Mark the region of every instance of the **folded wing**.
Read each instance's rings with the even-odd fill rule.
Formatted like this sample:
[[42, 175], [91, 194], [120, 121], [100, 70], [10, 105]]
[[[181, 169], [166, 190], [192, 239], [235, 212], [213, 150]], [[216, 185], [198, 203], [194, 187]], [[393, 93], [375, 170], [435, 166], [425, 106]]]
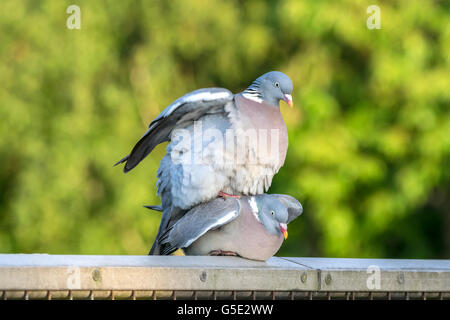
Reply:
[[198, 205], [189, 211], [162, 235], [160, 240], [161, 246], [161, 254], [166, 255], [171, 253], [179, 248], [184, 248], [188, 247], [195, 241], [207, 232], [218, 228], [232, 221], [239, 215], [241, 207], [239, 200], [232, 198], [216, 198], [216, 199], [206, 203]]

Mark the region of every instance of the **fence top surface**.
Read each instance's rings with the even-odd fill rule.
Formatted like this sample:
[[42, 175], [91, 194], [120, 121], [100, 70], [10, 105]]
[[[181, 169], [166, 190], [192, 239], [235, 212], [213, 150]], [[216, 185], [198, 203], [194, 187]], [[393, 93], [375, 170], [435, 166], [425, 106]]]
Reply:
[[308, 268], [297, 263], [281, 258], [274, 257], [265, 262], [244, 259], [236, 257], [208, 256], [145, 256], [129, 255], [125, 256], [113, 255], [60, 255], [38, 254], [0, 254], [0, 267], [46, 267], [69, 266], [92, 267], [159, 267], [182, 268], [247, 268], [270, 269], [283, 269], [287, 268], [306, 269]]
[[[351, 292], [364, 291], [407, 292], [450, 292], [450, 260], [375, 259], [310, 258], [274, 257], [265, 262], [255, 261], [234, 257], [184, 256], [126, 256], [104, 255], [59, 255], [37, 254], [0, 254], [0, 290], [170, 290], [208, 290], [301, 291]], [[78, 279], [75, 287], [70, 287], [74, 276]]]
[[293, 258], [287, 257], [286, 260], [298, 263], [305, 266], [315, 269], [326, 270], [337, 270], [341, 269], [346, 270], [366, 270], [371, 266], [377, 266], [385, 270], [444, 270], [450, 270], [450, 260], [443, 260], [407, 259], [362, 259], [340, 258]]
[[155, 256], [133, 255], [63, 255], [41, 254], [0, 254], [0, 267], [31, 267], [35, 266], [44, 267], [70, 266], [91, 267], [150, 267], [193, 268], [197, 267], [208, 268], [247, 268], [280, 269], [284, 268], [330, 270], [365, 270], [369, 267], [375, 265], [385, 270], [435, 270], [450, 271], [450, 259], [435, 260], [417, 259], [364, 259], [342, 258], [278, 257], [273, 257], [265, 262], [251, 260], [235, 257], [197, 256]]

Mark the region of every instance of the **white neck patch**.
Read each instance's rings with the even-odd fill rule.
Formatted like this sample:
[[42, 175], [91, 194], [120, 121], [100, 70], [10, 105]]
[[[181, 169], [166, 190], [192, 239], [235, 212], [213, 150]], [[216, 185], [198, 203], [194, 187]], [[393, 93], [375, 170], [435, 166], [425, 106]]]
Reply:
[[263, 101], [262, 99], [255, 95], [248, 93], [243, 93], [242, 95], [246, 98], [253, 101], [260, 103], [264, 102]]
[[261, 222], [258, 216], [259, 211], [255, 197], [251, 196], [248, 201], [251, 208], [251, 210], [256, 219], [260, 222]]

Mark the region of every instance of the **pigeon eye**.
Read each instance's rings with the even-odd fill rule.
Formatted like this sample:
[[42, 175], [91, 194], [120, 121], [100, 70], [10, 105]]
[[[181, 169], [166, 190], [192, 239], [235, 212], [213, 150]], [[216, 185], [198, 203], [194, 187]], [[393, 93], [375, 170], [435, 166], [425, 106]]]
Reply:
[[279, 88], [280, 86], [279, 82], [275, 82], [275, 87]]
[[276, 213], [273, 211], [270, 212], [272, 216]]

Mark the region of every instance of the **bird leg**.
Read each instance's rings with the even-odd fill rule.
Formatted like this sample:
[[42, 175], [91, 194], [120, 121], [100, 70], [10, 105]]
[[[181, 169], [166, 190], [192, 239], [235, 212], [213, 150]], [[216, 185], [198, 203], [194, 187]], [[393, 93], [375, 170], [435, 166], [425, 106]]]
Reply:
[[219, 250], [214, 250], [209, 252], [209, 255], [212, 256], [240, 256], [236, 253], [231, 251], [225, 251], [218, 249]]
[[234, 195], [226, 193], [222, 191], [219, 191], [219, 196], [225, 198], [229, 197], [233, 198], [240, 199], [240, 196], [238, 195]]

